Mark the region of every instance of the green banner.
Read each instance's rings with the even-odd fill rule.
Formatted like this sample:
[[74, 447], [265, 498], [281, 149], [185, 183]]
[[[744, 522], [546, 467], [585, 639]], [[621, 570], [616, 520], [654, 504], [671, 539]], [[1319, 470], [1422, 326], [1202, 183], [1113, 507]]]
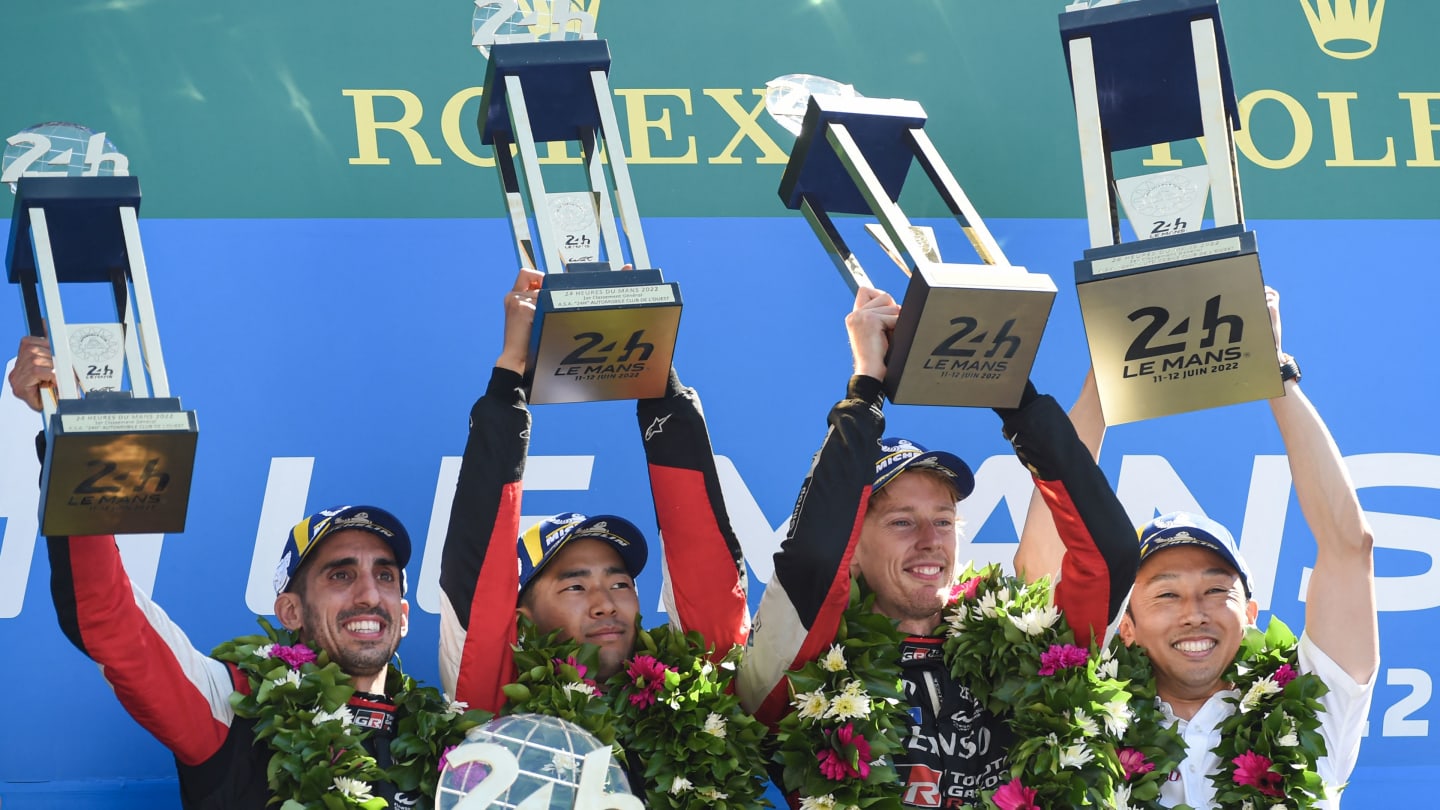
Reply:
[[[495, 217], [503, 211], [490, 149], [481, 146], [475, 124], [486, 60], [471, 43], [476, 3], [458, 0], [208, 3], [180, 0], [20, 1], [6, 4], [8, 65], [0, 129], [6, 135], [46, 121], [74, 121], [106, 133], [143, 181], [145, 214], [152, 217], [251, 218]], [[930, 115], [926, 130], [982, 214], [988, 217], [1079, 217], [1084, 215], [1076, 125], [1056, 18], [1066, 4], [1055, 0], [754, 0], [658, 3], [635, 0], [584, 0], [613, 56], [611, 83], [641, 211], [646, 216], [761, 216], [784, 213], [775, 191], [793, 138], [763, 113], [763, 86], [782, 73], [814, 73], [850, 83], [864, 96], [918, 99]], [[1432, 35], [1440, 28], [1440, 4], [1415, 0], [1223, 0], [1221, 5], [1243, 126], [1236, 140], [1247, 213], [1256, 218], [1440, 218], [1440, 71], [1435, 70]], [[1116, 167], [1198, 165], [1204, 158], [1193, 141], [1122, 155]], [[577, 161], [574, 146], [542, 153], [550, 163]], [[938, 201], [919, 200], [913, 215], [939, 214]], [[531, 10], [527, 3], [490, 3], [494, 11]]]

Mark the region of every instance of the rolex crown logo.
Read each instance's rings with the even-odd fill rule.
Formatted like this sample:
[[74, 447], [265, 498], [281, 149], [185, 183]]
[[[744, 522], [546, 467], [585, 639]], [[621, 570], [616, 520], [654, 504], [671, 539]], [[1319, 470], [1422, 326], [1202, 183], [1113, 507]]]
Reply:
[[1359, 0], [1300, 0], [1317, 43], [1323, 52], [1335, 58], [1350, 60], [1362, 59], [1374, 51], [1378, 43], [1385, 4], [1385, 0], [1372, 0]]

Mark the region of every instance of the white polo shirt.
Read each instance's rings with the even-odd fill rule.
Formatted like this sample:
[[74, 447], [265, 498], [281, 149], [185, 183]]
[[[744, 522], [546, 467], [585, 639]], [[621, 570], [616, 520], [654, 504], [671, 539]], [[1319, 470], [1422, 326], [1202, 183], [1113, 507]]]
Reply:
[[[1340, 791], [1348, 780], [1358, 758], [1360, 744], [1374, 689], [1374, 676], [1365, 684], [1356, 684], [1345, 671], [1311, 641], [1307, 634], [1302, 634], [1296, 648], [1300, 672], [1317, 674], [1330, 691], [1319, 699], [1324, 709], [1320, 716], [1320, 729], [1328, 754], [1317, 761], [1317, 771], [1325, 786], [1326, 797], [1316, 805], [1324, 810], [1340, 810]], [[1197, 810], [1217, 807], [1211, 775], [1220, 771], [1221, 761], [1212, 751], [1220, 742], [1219, 725], [1236, 710], [1235, 704], [1225, 702], [1225, 698], [1238, 698], [1237, 690], [1225, 690], [1212, 695], [1191, 720], [1176, 718], [1167, 703], [1160, 701], [1160, 708], [1177, 727], [1187, 746], [1187, 755], [1162, 788], [1160, 800], [1164, 808], [1186, 803]]]

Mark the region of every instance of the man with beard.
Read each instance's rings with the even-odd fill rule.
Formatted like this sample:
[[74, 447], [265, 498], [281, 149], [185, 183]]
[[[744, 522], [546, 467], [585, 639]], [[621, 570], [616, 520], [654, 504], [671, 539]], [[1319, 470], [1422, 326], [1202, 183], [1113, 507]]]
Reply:
[[[250, 690], [248, 678], [236, 667], [197, 650], [179, 627], [157, 604], [131, 585], [113, 536], [47, 538], [52, 575], [52, 596], [61, 627], [73, 644], [96, 663], [129, 714], [174, 753], [183, 808], [263, 810], [273, 800], [266, 781], [272, 750], [254, 738], [255, 720], [238, 717], [229, 702], [233, 692]], [[404, 570], [413, 550], [408, 532], [394, 515], [375, 506], [337, 506], [306, 517], [291, 529], [275, 573], [275, 616], [310, 648], [324, 651], [351, 679], [355, 692], [348, 704], [354, 717], [372, 731], [365, 744], [381, 768], [390, 766], [389, 743], [396, 730], [396, 708], [385, 692], [388, 665], [409, 625]], [[42, 388], [55, 383], [53, 357], [44, 338], [26, 337], [9, 380], [14, 394], [38, 412]], [[394, 809], [420, 806], [423, 797], [396, 792], [392, 785], [371, 786]]]
[[[939, 807], [979, 806], [982, 792], [998, 787], [1008, 774], [1007, 753], [1012, 736], [1004, 721], [986, 710], [965, 685], [951, 676], [942, 659], [942, 637], [935, 633], [956, 581], [960, 523], [957, 506], [974, 488], [974, 475], [962, 458], [903, 439], [884, 438], [883, 389], [890, 335], [901, 309], [888, 293], [862, 288], [846, 321], [855, 365], [846, 397], [831, 410], [829, 431], [802, 490], [762, 601], [737, 682], [744, 706], [772, 725], [790, 709], [785, 674], [824, 653], [833, 642], [855, 576], [860, 576], [875, 593], [875, 610], [896, 621], [906, 635], [899, 660], [912, 722], [897, 760], [904, 806]], [[1029, 384], [1017, 408], [996, 408], [1018, 457], [1029, 468], [1055, 519], [1069, 554], [1054, 596], [1082, 647], [1103, 635], [1117, 617], [1133, 579], [1138, 555], [1125, 513], [1059, 406]]]

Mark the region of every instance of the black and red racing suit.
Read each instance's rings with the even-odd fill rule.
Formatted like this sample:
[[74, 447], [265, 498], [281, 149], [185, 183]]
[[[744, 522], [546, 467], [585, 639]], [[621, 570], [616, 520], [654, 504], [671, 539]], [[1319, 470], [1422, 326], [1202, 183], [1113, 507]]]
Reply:
[[[498, 713], [505, 703], [502, 687], [516, 679], [512, 648], [517, 639], [518, 559], [516, 540], [520, 532], [521, 486], [531, 424], [520, 375], [496, 367], [485, 394], [474, 404], [442, 558], [441, 679], [448, 693], [474, 707]], [[740, 545], [729, 523], [699, 398], [671, 372], [665, 397], [637, 401], [637, 416], [644, 443], [665, 568], [664, 596], [671, 623], [686, 631], [698, 630], [720, 655], [745, 640], [749, 626], [745, 567]]]
[[[799, 494], [786, 539], [775, 557], [774, 574], [763, 595], [737, 681], [743, 705], [772, 726], [790, 710], [785, 673], [823, 654], [833, 641], [850, 592], [850, 566], [870, 496], [885, 425], [881, 382], [868, 376], [854, 376], [846, 397], [829, 412], [829, 431]], [[1067, 550], [1055, 595], [1081, 646], [1105, 632], [1121, 611], [1138, 567], [1138, 548], [1127, 515], [1056, 401], [1029, 388], [1018, 409], [999, 409], [1006, 435], [1047, 503]], [[902, 782], [902, 804], [915, 807], [978, 807], [981, 791], [994, 789], [1008, 779], [1007, 751], [1013, 739], [1003, 719], [986, 710], [943, 664], [940, 636], [911, 636], [902, 643], [901, 669], [911, 722], [897, 766]]]
[[[253, 735], [254, 720], [236, 717], [228, 700], [235, 690], [249, 690], [248, 680], [239, 670], [196, 649], [168, 615], [128, 580], [115, 539], [110, 536], [48, 538], [52, 596], [63, 632], [79, 650], [96, 662], [128, 713], [174, 754], [182, 805], [187, 810], [264, 810], [270, 798], [266, 773], [272, 752], [267, 744], [256, 742]], [[382, 768], [390, 766], [389, 744], [395, 733], [395, 707], [385, 696], [356, 693], [349, 703], [356, 722], [373, 730], [364, 744]], [[375, 784], [371, 791], [397, 809], [432, 806], [418, 794], [396, 794], [392, 785]]]

